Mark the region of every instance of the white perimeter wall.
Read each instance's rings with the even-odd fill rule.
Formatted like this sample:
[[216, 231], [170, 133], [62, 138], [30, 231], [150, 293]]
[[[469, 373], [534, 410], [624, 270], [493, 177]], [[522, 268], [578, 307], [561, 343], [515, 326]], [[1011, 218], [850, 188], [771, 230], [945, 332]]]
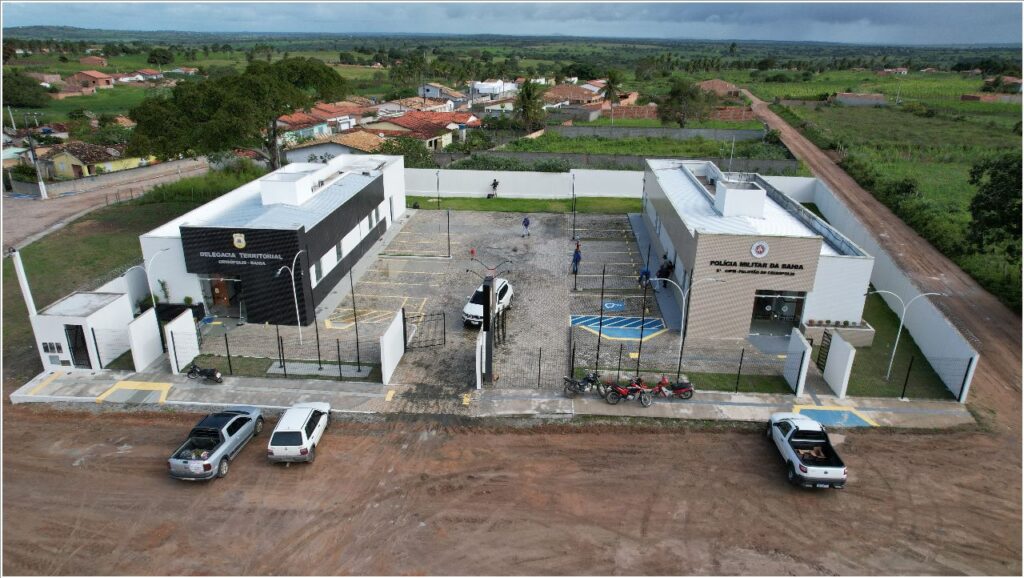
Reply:
[[813, 291], [808, 294], [805, 304], [802, 321], [819, 320], [847, 321], [858, 323], [862, 320], [865, 299], [873, 268], [874, 260], [869, 257], [858, 257], [822, 255], [819, 259], [815, 277]]
[[199, 353], [199, 346], [197, 330], [193, 319], [191, 310], [186, 310], [164, 326], [165, 336], [172, 373], [177, 375], [183, 367], [187, 370], [188, 365]]
[[764, 180], [781, 191], [794, 200], [801, 203], [815, 202], [815, 197], [818, 179], [811, 177], [771, 176], [761, 175]]
[[825, 380], [837, 397], [841, 399], [845, 398], [856, 350], [853, 346], [841, 338], [838, 333], [833, 332], [825, 369], [823, 373]]
[[[203, 295], [198, 275], [187, 272], [186, 268], [181, 239], [177, 237], [158, 237], [145, 235], [140, 237], [140, 242], [145, 262], [150, 264], [149, 279], [150, 291], [157, 297], [160, 302], [167, 302], [160, 288], [159, 280], [167, 281], [170, 303], [182, 303], [187, 295], [192, 297], [194, 303], [203, 303]], [[169, 250], [160, 253], [165, 248]]]
[[145, 272], [141, 266], [133, 269], [94, 290], [98, 292], [126, 293], [133, 311], [137, 310], [137, 304], [143, 296], [148, 295], [148, 290]]
[[389, 384], [392, 376], [400, 361], [405, 351], [405, 346], [402, 325], [402, 311], [399, 310], [383, 334], [380, 338], [382, 381], [385, 385]]
[[470, 197], [485, 196], [491, 192], [491, 184], [494, 179], [499, 180], [498, 197], [511, 198], [564, 199], [573, 197], [574, 179], [576, 196], [591, 197], [619, 197], [642, 198], [644, 172], [640, 171], [576, 170], [566, 173], [531, 172], [527, 171], [488, 171], [433, 169], [405, 169], [406, 190], [411, 194], [431, 196], [438, 195], [449, 197]]
[[[905, 321], [905, 326], [936, 372], [953, 395], [963, 402], [967, 400], [967, 391], [961, 392], [968, 358], [976, 358], [978, 353], [960, 332], [927, 297], [918, 300], [908, 312]], [[870, 232], [834, 194], [824, 183], [817, 181], [815, 203], [832, 225], [843, 233], [875, 258], [871, 281], [875, 288], [894, 292], [907, 301], [922, 293], [882, 247]], [[886, 294], [880, 294], [892, 310], [898, 312], [903, 309], [898, 300]], [[965, 390], [969, 388], [977, 359], [971, 366], [971, 374], [967, 376]]]
[[144, 370], [163, 354], [160, 332], [155, 309], [150, 308], [128, 325], [128, 330], [134, 367], [136, 372], [140, 372]]
[[475, 346], [475, 373], [476, 389], [482, 389], [483, 375], [486, 364], [486, 349], [485, 332], [479, 330]]
[[[122, 295], [91, 315], [87, 319], [86, 339], [91, 348], [99, 347], [98, 357], [101, 365], [93, 368], [103, 367], [123, 354], [129, 351], [131, 346], [129, 336], [128, 327], [134, 318], [134, 311], [127, 294]], [[95, 330], [95, 344], [93, 341], [92, 330]]]
[[784, 378], [793, 390], [796, 397], [803, 396], [807, 372], [810, 361], [812, 348], [798, 329], [794, 328], [791, 333], [784, 370]]

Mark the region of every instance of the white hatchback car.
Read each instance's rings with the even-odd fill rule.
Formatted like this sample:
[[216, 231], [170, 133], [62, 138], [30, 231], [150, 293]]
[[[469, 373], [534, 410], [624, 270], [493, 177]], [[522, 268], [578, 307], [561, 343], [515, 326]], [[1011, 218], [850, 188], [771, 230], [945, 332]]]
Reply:
[[315, 460], [316, 449], [329, 422], [330, 406], [327, 402], [297, 403], [282, 414], [270, 438], [267, 450], [268, 460], [272, 462], [295, 462], [300, 461], [311, 462]]
[[[483, 318], [484, 288], [482, 283], [469, 299], [468, 303], [464, 306], [463, 315], [464, 324], [477, 325], [481, 325]], [[494, 284], [496, 299], [495, 309], [494, 313], [498, 313], [506, 309], [511, 308], [514, 295], [513, 289], [507, 279], [501, 278], [495, 278]]]

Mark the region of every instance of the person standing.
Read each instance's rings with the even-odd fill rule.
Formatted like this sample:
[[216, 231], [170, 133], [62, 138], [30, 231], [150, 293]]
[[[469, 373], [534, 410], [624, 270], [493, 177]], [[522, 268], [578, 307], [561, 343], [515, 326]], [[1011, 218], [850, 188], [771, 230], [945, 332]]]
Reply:
[[522, 237], [530, 236], [529, 228], [530, 226], [530, 220], [528, 216], [525, 216], [522, 222], [523, 231], [522, 233]]
[[494, 179], [491, 184], [492, 191], [491, 196], [492, 197], [496, 197], [497, 195], [497, 190], [499, 185], [499, 181], [496, 179]]
[[574, 251], [572, 259], [572, 273], [577, 276], [580, 262], [582, 258], [581, 252], [578, 242]]
[[649, 269], [645, 264], [640, 273], [638, 280], [640, 287], [644, 287], [645, 285], [649, 283], [650, 278], [651, 274]]

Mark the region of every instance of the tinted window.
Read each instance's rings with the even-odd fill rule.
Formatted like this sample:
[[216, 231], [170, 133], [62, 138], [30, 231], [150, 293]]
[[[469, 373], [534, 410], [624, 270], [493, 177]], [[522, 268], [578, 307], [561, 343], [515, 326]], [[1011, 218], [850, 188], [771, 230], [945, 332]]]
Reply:
[[508, 286], [506, 285], [501, 288], [501, 289], [498, 294], [498, 298], [503, 300], [508, 291]]
[[270, 444], [272, 446], [302, 446], [302, 439], [301, 432], [291, 431], [280, 431], [273, 434]]
[[484, 296], [485, 296], [484, 292], [478, 290], [474, 294], [471, 299], [470, 303], [482, 305], [484, 304]]
[[793, 437], [794, 440], [815, 441], [824, 441], [826, 438], [825, 433], [821, 431], [805, 430], [800, 430], [795, 433]]
[[248, 418], [239, 418], [230, 424], [227, 429], [227, 435], [231, 436], [235, 435], [243, 425], [249, 421]]
[[318, 423], [320, 414], [316, 412], [313, 412], [310, 417], [305, 427], [305, 430], [307, 438], [311, 437]]
[[788, 434], [792, 428], [791, 424], [787, 422], [780, 422], [779, 424], [779, 428], [781, 432], [784, 436]]

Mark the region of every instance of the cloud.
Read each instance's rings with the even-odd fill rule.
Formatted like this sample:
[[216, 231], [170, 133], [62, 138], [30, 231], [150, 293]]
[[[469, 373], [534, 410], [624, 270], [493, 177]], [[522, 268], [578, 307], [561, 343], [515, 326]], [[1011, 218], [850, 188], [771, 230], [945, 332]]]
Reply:
[[587, 2], [553, 3], [436, 2], [392, 3], [194, 3], [186, 2], [121, 4], [44, 2], [40, 3], [3, 3], [4, 26], [58, 25], [131, 30], [174, 30], [219, 32], [408, 33], [543, 35], [559, 34], [574, 36], [823, 41], [886, 44], [962, 44], [1021, 43], [1021, 4], [976, 2], [960, 4], [902, 3], [898, 4], [776, 3], [737, 3], [661, 4], [623, 2], [595, 4]]

